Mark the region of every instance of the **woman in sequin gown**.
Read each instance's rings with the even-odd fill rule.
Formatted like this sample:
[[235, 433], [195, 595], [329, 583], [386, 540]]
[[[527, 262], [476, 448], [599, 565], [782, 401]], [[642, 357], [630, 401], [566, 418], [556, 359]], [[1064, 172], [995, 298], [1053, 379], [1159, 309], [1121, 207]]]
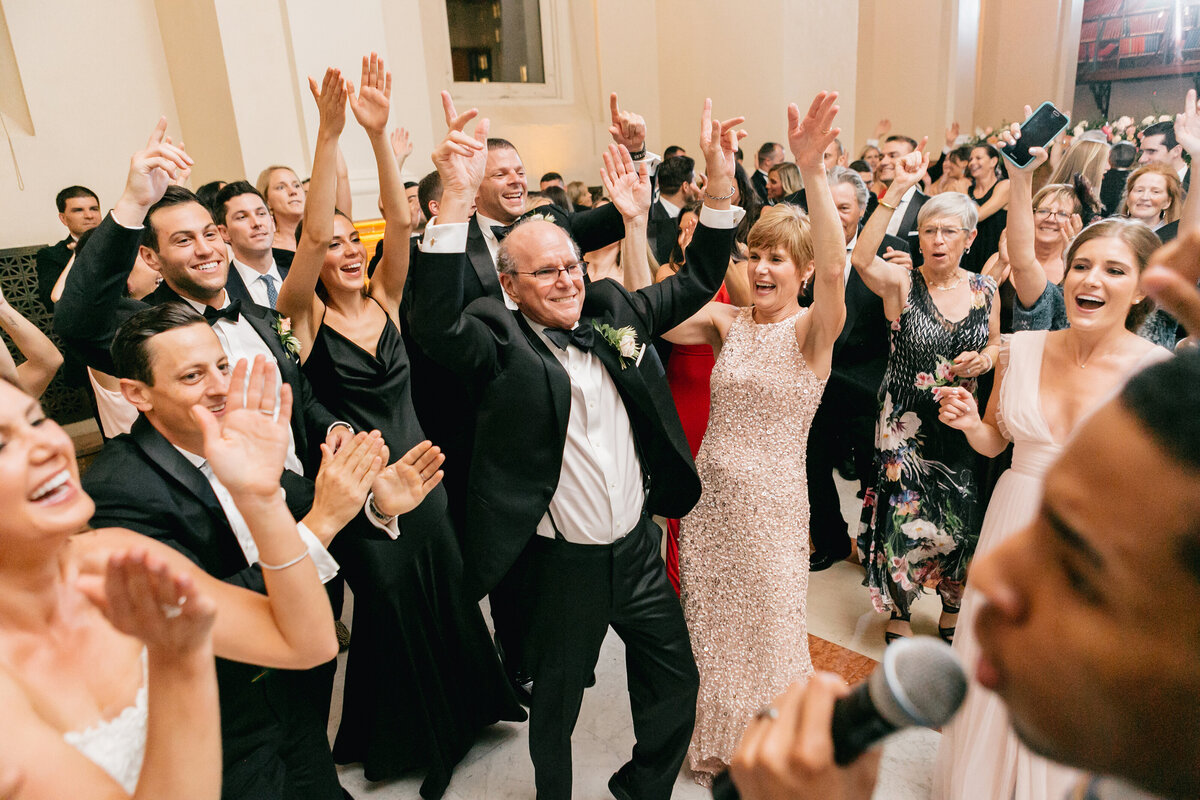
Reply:
[[893, 611], [887, 638], [912, 634], [908, 623], [911, 603], [925, 586], [936, 590], [942, 601], [941, 636], [952, 640], [968, 565], [978, 539], [981, 519], [975, 473], [976, 455], [965, 441], [938, 422], [939, 399], [947, 387], [963, 387], [974, 394], [978, 377], [992, 369], [999, 347], [999, 306], [994, 279], [964, 270], [959, 261], [974, 240], [977, 207], [971, 199], [957, 192], [943, 193], [924, 203], [917, 220], [924, 265], [913, 271], [887, 263], [875, 255], [894, 209], [907, 189], [921, 180], [928, 166], [928, 156], [918, 151], [907, 156], [898, 164], [895, 179], [861, 233], [851, 259], [867, 287], [883, 298], [885, 315], [891, 322], [891, 353], [880, 393], [881, 411], [877, 426], [874, 487], [867, 489], [858, 546], [875, 609]]
[[[806, 182], [812, 222], [797, 207], [782, 205], [765, 211], [749, 233], [748, 277], [753, 287], [753, 306], [741, 308], [714, 302], [665, 337], [674, 344], [710, 344], [718, 354], [711, 378], [711, 417], [696, 461], [703, 488], [698, 504], [680, 523], [681, 597], [700, 680], [696, 723], [688, 757], [697, 782], [706, 785], [726, 766], [755, 711], [778, 695], [788, 684], [813, 672], [807, 643], [806, 608], [810, 548], [805, 460], [807, 436], [831, 366], [832, 349], [844, 319], [844, 239], [820, 157], [837, 132], [831, 130], [837, 96], [821, 93], [802, 120], [794, 105], [789, 111], [789, 142]], [[805, 280], [814, 280], [815, 302], [802, 311], [797, 298]]]

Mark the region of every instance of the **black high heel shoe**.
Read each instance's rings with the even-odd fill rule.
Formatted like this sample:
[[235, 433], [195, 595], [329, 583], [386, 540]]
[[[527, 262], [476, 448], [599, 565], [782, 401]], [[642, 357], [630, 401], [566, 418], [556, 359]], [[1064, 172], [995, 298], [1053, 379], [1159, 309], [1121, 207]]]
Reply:
[[[889, 645], [898, 639], [903, 638], [909, 638], [909, 634], [903, 634], [885, 630], [885, 645]], [[912, 624], [910, 618], [910, 614], [901, 614], [893, 609], [890, 618], [889, 622], [897, 620]]]
[[[952, 645], [957, 625], [948, 627], [943, 627], [939, 625], [938, 630], [939, 636], [947, 643]], [[943, 603], [942, 610], [943, 614], [952, 615], [956, 615], [960, 612], [960, 607], [949, 606]]]

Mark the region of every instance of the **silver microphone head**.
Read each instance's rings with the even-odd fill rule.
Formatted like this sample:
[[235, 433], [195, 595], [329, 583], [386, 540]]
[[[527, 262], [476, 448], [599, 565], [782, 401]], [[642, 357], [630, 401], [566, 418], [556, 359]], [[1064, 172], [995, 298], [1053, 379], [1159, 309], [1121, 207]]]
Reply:
[[880, 715], [897, 728], [912, 726], [940, 727], [952, 718], [964, 700], [967, 689], [967, 679], [957, 656], [945, 642], [928, 636], [899, 639], [886, 649], [882, 663], [868, 679], [869, 695]]

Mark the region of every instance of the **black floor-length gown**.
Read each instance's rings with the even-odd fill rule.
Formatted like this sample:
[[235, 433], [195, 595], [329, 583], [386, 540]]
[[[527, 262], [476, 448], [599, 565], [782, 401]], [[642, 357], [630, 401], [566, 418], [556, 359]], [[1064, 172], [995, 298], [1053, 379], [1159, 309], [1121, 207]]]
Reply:
[[[477, 604], [462, 593], [462, 558], [447, 512], [446, 491], [439, 484], [417, 508], [399, 518], [400, 536], [396, 541], [359, 518], [335, 538], [330, 547], [354, 593], [354, 614], [341, 723], [333, 749], [337, 763], [362, 762], [367, 780], [390, 779], [415, 768], [427, 771], [420, 793], [427, 799], [443, 795], [454, 767], [469, 750], [481, 728], [500, 720], [522, 721], [527, 717], [511, 691]], [[408, 357], [398, 331], [389, 316], [372, 355], [322, 322], [303, 368], [318, 398], [338, 418], [360, 430], [380, 429], [394, 462], [425, 438], [412, 407]]]

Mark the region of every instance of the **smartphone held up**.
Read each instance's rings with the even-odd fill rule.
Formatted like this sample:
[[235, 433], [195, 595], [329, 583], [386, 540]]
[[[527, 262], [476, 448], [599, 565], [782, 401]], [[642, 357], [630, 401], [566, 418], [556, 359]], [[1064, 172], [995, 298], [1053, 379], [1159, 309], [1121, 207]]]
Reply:
[[1058, 136], [1069, 125], [1069, 118], [1050, 102], [1043, 102], [1021, 126], [1021, 135], [1014, 144], [1000, 147], [1000, 151], [1004, 158], [1018, 168], [1026, 167], [1033, 159], [1029, 149], [1035, 147], [1044, 148]]

